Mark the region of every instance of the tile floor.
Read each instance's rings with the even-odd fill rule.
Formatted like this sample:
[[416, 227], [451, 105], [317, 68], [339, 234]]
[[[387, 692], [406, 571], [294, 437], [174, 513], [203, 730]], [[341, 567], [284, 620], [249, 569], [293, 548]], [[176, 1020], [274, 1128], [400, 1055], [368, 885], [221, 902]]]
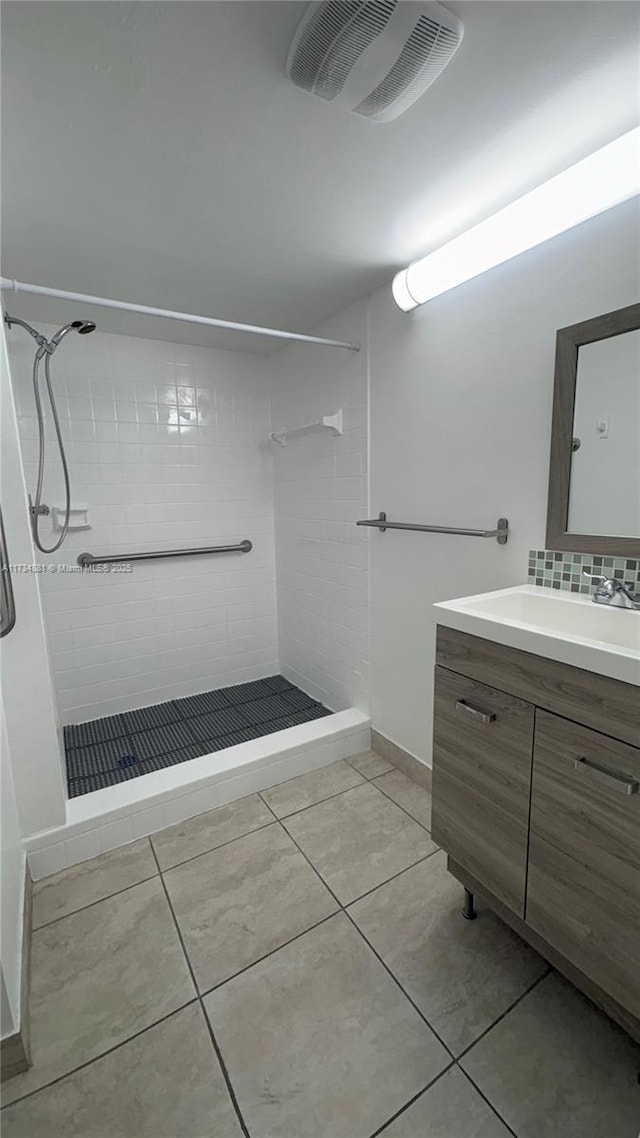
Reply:
[[283, 1138], [568, 1138], [637, 1138], [640, 1127], [640, 1049], [483, 907], [473, 924], [460, 918], [461, 888], [446, 872], [445, 858], [428, 836], [430, 795], [371, 751], [246, 798], [36, 883], [32, 953], [32, 1070], [4, 1084], [3, 1138]]

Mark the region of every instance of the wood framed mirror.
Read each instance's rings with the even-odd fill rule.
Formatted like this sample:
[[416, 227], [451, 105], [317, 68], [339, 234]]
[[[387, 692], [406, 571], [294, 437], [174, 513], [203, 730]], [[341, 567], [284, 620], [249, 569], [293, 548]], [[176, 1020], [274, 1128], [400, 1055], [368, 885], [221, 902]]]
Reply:
[[640, 303], [561, 329], [557, 331], [546, 536], [546, 549], [631, 558], [640, 557]]

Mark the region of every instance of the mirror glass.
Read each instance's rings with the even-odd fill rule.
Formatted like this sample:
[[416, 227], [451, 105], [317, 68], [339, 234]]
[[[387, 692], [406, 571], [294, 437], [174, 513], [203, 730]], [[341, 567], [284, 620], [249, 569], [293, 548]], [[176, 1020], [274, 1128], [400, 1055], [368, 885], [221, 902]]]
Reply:
[[640, 330], [635, 330], [579, 346], [573, 424], [573, 441], [567, 530], [572, 533], [640, 537]]

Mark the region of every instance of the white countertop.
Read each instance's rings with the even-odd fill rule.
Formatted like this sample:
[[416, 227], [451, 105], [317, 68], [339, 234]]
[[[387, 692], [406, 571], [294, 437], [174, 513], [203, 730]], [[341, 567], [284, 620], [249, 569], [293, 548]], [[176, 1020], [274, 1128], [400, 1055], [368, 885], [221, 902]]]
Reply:
[[447, 627], [635, 685], [640, 687], [640, 611], [627, 610], [593, 603], [592, 597], [531, 585], [524, 585], [433, 604], [436, 622]]

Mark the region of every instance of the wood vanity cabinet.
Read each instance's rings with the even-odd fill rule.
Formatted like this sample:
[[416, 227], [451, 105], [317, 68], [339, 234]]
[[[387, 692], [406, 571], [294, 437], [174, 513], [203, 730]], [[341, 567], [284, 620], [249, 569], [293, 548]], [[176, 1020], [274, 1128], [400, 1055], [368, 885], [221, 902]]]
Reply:
[[469, 890], [478, 892], [509, 924], [634, 1035], [640, 1039], [640, 690], [635, 687], [444, 627], [438, 627], [435, 678], [432, 837], [448, 854], [449, 868]]
[[434, 838], [456, 862], [462, 864], [483, 880], [490, 891], [520, 916], [524, 916], [534, 711], [531, 705], [504, 692], [436, 666], [434, 722], [434, 745], [437, 755], [437, 776], [434, 768], [434, 794], [437, 788], [437, 807], [433, 823], [439, 835]]

